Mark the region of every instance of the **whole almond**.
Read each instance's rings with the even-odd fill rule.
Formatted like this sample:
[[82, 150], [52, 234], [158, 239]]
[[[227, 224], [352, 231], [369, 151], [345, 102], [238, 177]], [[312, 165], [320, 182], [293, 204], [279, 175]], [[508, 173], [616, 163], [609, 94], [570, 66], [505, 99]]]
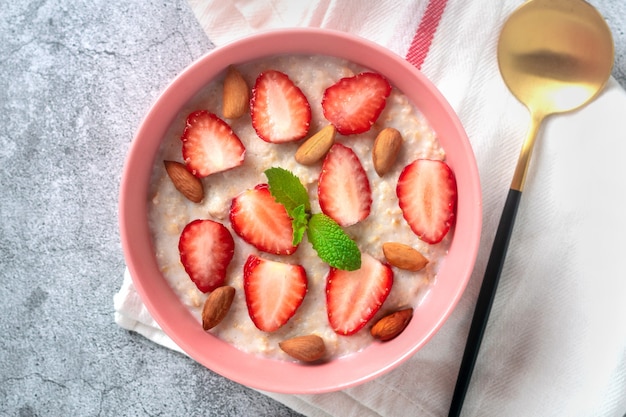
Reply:
[[223, 106], [223, 114], [224, 118], [232, 119], [236, 119], [244, 115], [249, 107], [250, 94], [248, 86], [245, 80], [239, 71], [231, 65], [229, 66], [224, 80], [222, 104]]
[[183, 163], [172, 161], [164, 161], [165, 168], [176, 189], [184, 195], [188, 199], [196, 203], [201, 202], [204, 197], [204, 192], [203, 185], [200, 179], [194, 176], [186, 167]]
[[202, 316], [202, 324], [205, 331], [211, 329], [219, 324], [224, 318], [230, 309], [235, 295], [235, 288], [228, 286], [222, 286], [217, 288], [212, 292], [208, 296], [203, 307]]
[[325, 355], [326, 351], [324, 340], [320, 336], [314, 335], [305, 335], [296, 337], [279, 342], [279, 347], [286, 353], [295, 359], [305, 362], [312, 362], [320, 359]]
[[400, 133], [396, 128], [388, 127], [379, 132], [376, 138], [372, 151], [373, 164], [377, 174], [381, 177], [389, 171], [395, 162], [402, 145], [403, 139]]
[[418, 271], [424, 268], [428, 264], [429, 260], [418, 251], [411, 246], [395, 242], [387, 242], [382, 245], [383, 253], [386, 259], [391, 265], [405, 270]]
[[303, 165], [311, 165], [323, 158], [332, 146], [334, 142], [336, 134], [336, 128], [331, 124], [326, 126], [302, 143], [296, 152], [295, 157], [297, 162]]
[[382, 341], [387, 341], [392, 339], [399, 335], [404, 330], [411, 320], [413, 313], [413, 309], [411, 308], [401, 310], [397, 311], [382, 318], [376, 322], [370, 331], [371, 335], [375, 338]]

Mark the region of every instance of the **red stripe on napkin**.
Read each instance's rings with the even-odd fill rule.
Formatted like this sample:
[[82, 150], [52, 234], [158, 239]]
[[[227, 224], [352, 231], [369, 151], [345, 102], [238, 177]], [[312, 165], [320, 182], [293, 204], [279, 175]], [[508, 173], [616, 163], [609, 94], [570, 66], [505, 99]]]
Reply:
[[420, 69], [429, 51], [433, 37], [437, 29], [446, 5], [447, 0], [430, 0], [423, 15], [415, 35], [412, 41], [407, 54], [406, 59], [417, 68]]

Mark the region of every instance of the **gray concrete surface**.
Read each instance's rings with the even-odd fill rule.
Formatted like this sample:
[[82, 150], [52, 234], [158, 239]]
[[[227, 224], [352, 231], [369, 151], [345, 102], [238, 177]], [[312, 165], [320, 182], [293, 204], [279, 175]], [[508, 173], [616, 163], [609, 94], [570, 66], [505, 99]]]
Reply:
[[[120, 287], [124, 267], [117, 222], [117, 198], [122, 166], [136, 127], [162, 89], [187, 65], [213, 47], [183, 0], [130, 2], [118, 0], [34, 1], [4, 2], [0, 10], [0, 392], [0, 415], [15, 416], [262, 416], [297, 416], [294, 412], [260, 394], [214, 374], [188, 358], [121, 329], [113, 322], [113, 296]], [[626, 86], [626, 7], [622, 0], [594, 0], [614, 31], [617, 50], [615, 77]]]

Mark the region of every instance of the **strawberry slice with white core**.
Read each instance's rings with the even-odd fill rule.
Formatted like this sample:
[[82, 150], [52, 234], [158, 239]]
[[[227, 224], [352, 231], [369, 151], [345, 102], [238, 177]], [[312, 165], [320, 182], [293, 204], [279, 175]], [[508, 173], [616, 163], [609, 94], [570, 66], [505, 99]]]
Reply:
[[454, 174], [450, 168], [445, 162], [437, 160], [419, 159], [404, 168], [399, 178], [396, 190], [402, 212], [405, 219], [414, 233], [422, 240], [431, 244], [439, 243], [449, 231], [455, 221], [457, 198], [457, 187]]
[[308, 132], [311, 120], [311, 111], [309, 103], [306, 97], [303, 93], [286, 74], [273, 70], [268, 70], [259, 75], [252, 90], [251, 107], [252, 124], [258, 136], [266, 142], [275, 143], [281, 143], [294, 141], [304, 138]]
[[220, 223], [210, 220], [197, 219], [186, 225], [181, 234], [179, 241], [180, 260], [185, 270], [198, 289], [204, 293], [212, 291], [224, 283], [226, 276], [227, 268], [233, 257], [234, 251], [234, 241], [228, 229]]
[[272, 332], [277, 330], [285, 324], [291, 318], [302, 303], [307, 291], [308, 284], [305, 270], [302, 266], [263, 259], [255, 255], [250, 255], [244, 266], [244, 291], [249, 315], [257, 328], [266, 332]]
[[293, 245], [293, 232], [292, 221], [283, 205], [275, 201], [274, 197], [271, 195], [267, 184], [259, 184], [255, 188], [247, 190], [236, 196], [232, 201], [230, 211], [230, 219], [233, 230], [245, 241], [262, 251], [279, 255], [288, 255], [293, 253], [298, 247]]
[[393, 273], [390, 266], [379, 261], [370, 255], [363, 253], [361, 259], [361, 269], [354, 271], [348, 271], [331, 268], [327, 278], [326, 292], [327, 310], [328, 319], [332, 329], [340, 335], [351, 335], [361, 330], [379, 310], [389, 294], [393, 284]]
[[350, 148], [338, 143], [333, 145], [324, 160], [321, 173], [319, 178], [318, 197], [321, 210], [340, 225], [346, 227], [357, 223], [369, 216], [372, 200], [370, 184], [366, 173], [357, 155]]
[[382, 75], [370, 72], [364, 72], [352, 77], [343, 78], [325, 90], [322, 101], [323, 112], [326, 119], [334, 125], [339, 133], [346, 135], [362, 133], [368, 131], [378, 118], [385, 107], [387, 98], [391, 91], [391, 85]]
[[205, 110], [192, 112], [187, 118], [186, 126], [181, 137], [182, 143], [182, 155], [188, 169], [197, 177], [202, 178], [214, 173], [224, 171], [238, 166], [243, 163], [245, 152], [245, 147], [229, 125], [216, 115]]

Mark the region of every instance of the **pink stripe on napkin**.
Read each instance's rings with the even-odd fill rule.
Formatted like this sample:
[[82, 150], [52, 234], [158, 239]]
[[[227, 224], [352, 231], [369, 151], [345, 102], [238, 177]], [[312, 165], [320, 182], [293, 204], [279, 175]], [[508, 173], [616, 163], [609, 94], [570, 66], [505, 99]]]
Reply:
[[413, 39], [410, 45], [406, 58], [409, 62], [419, 69], [425, 60], [431, 45], [434, 36], [446, 6], [447, 0], [430, 0]]

